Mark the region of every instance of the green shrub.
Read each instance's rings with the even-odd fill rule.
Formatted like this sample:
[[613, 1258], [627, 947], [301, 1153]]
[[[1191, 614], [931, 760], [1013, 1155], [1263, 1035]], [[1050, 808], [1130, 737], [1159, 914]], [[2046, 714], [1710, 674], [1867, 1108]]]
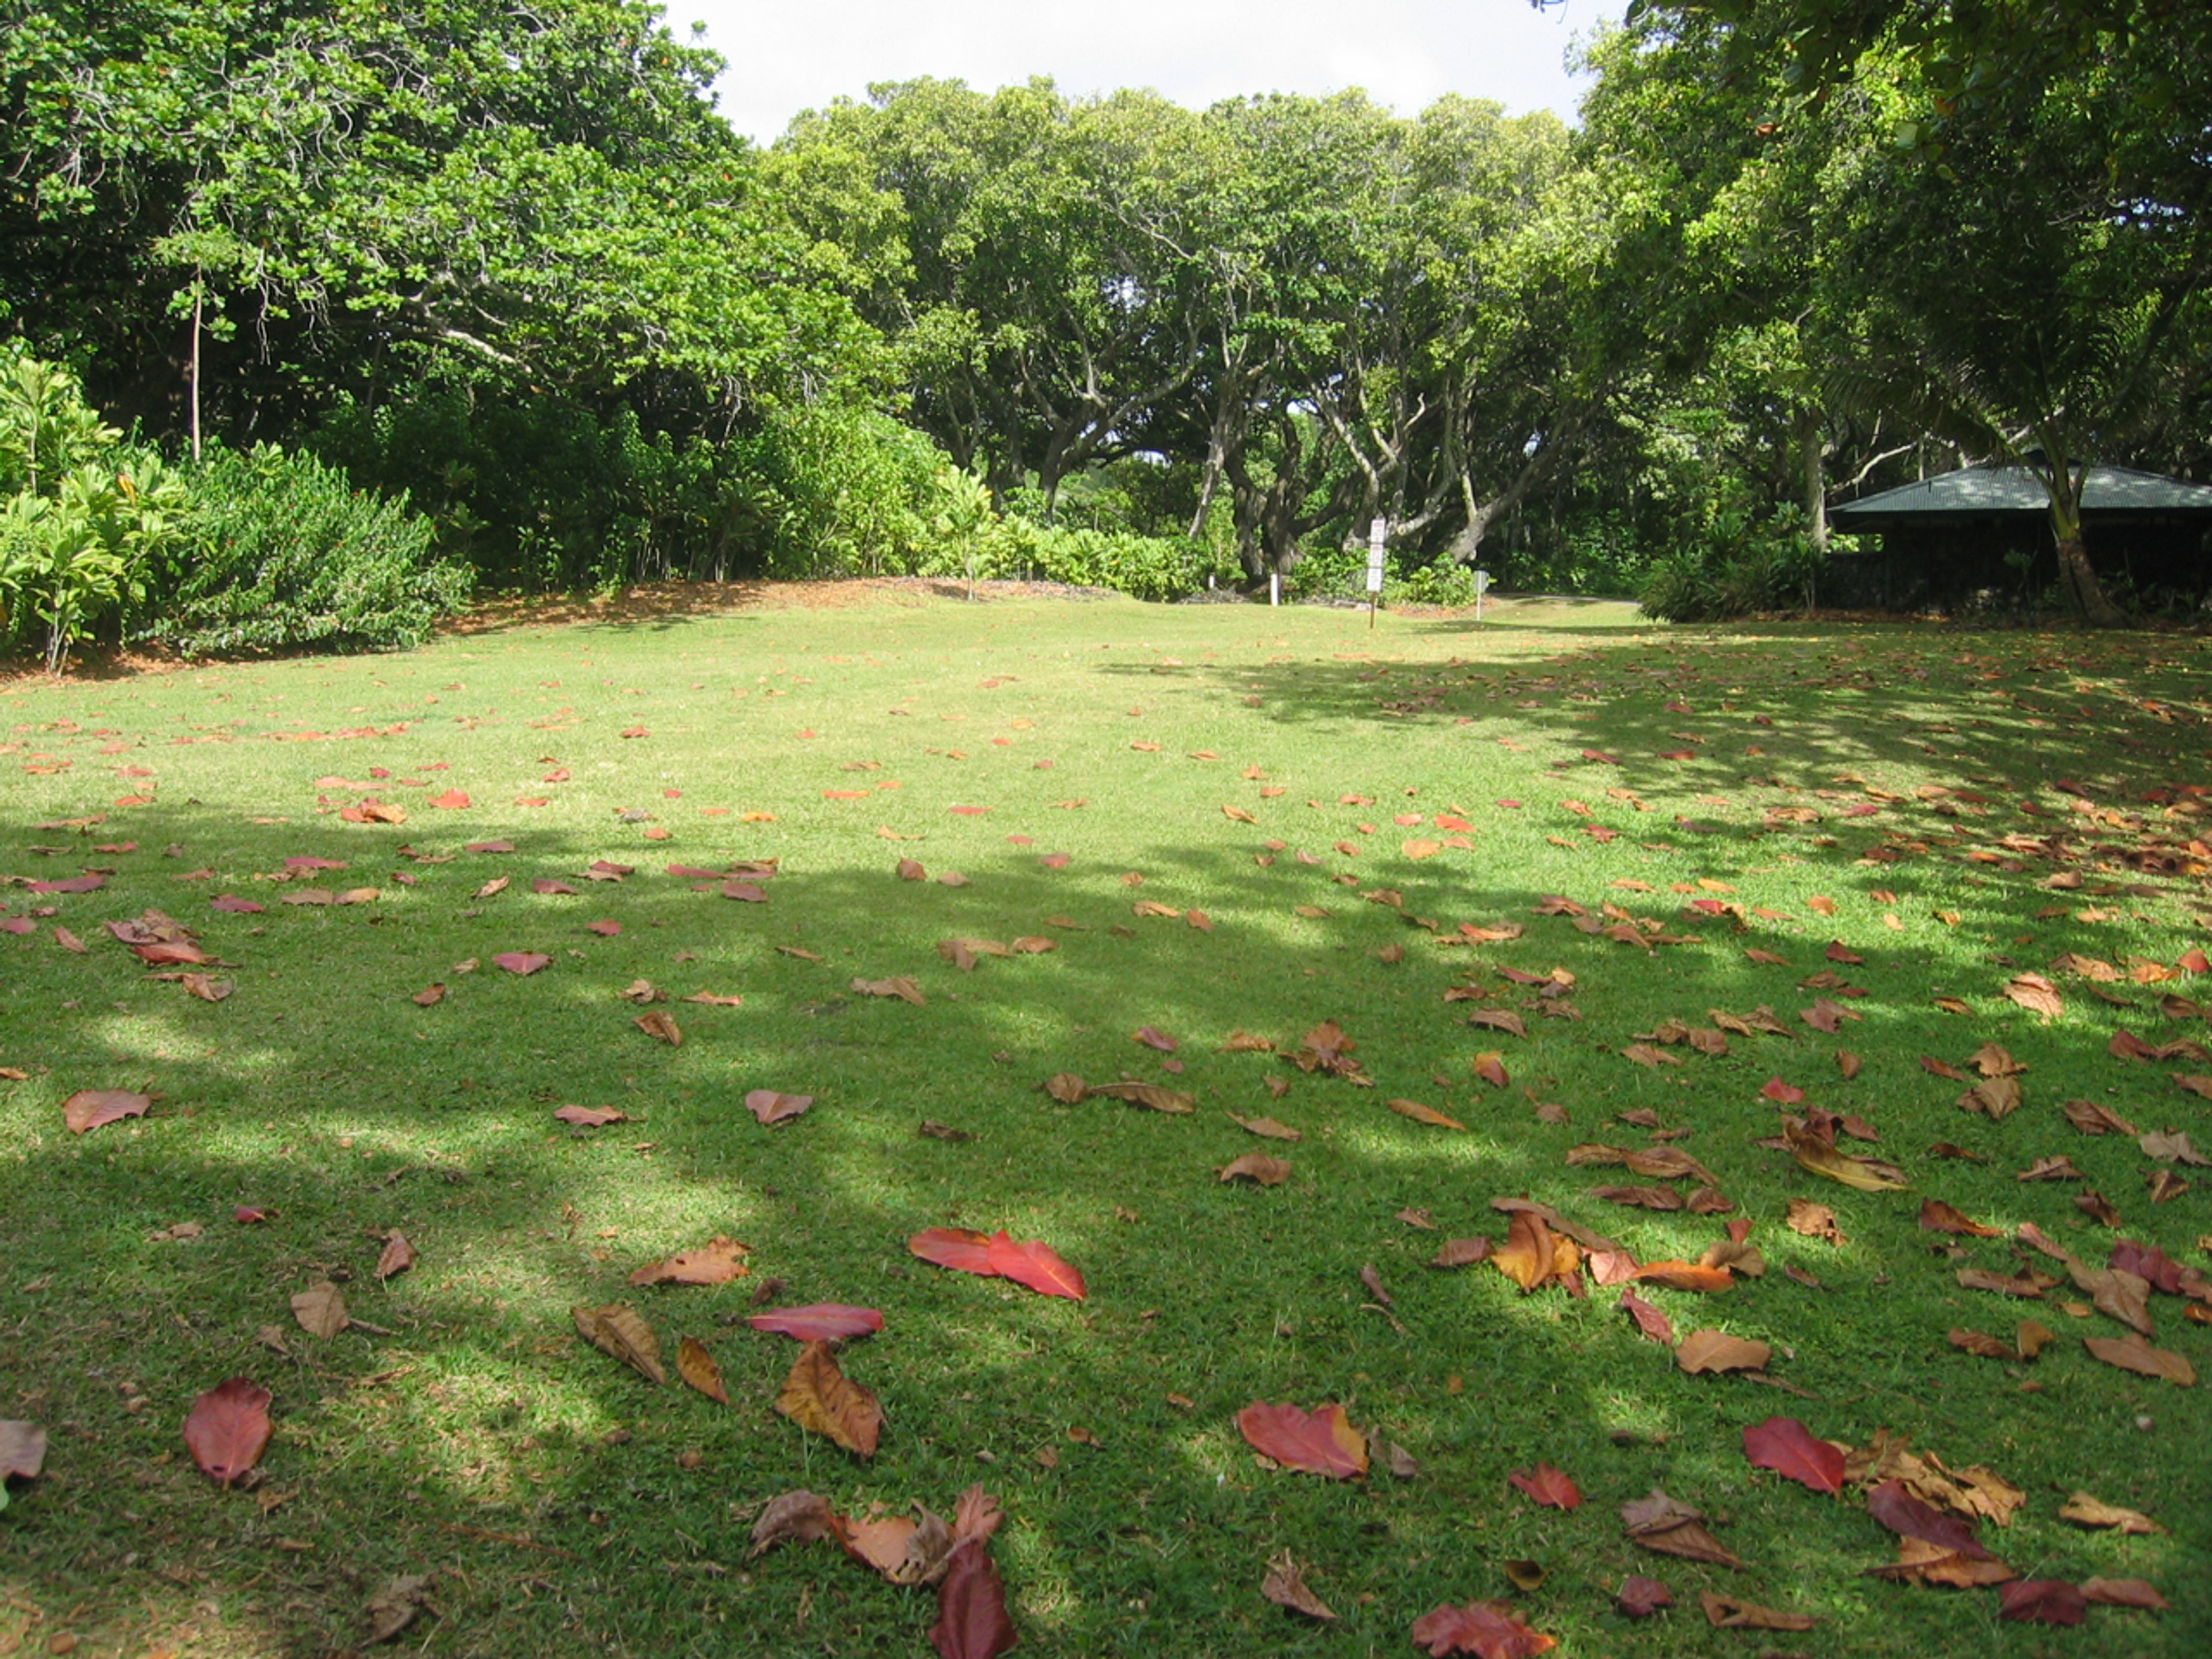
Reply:
[[181, 489], [156, 454], [118, 447], [119, 432], [102, 422], [72, 374], [33, 357], [19, 341], [0, 345], [0, 649], [10, 649], [29, 637], [33, 621], [46, 624], [44, 654], [49, 672], [60, 672], [70, 648], [122, 608], [142, 599], [149, 571], [173, 537]]
[[1131, 532], [1041, 526], [1018, 520], [1024, 531], [1018, 556], [1020, 569], [1036, 579], [1077, 586], [1113, 589], [1141, 599], [1161, 601], [1177, 599], [1203, 586], [1209, 567], [1206, 548], [1185, 538], [1148, 537]]
[[432, 522], [398, 500], [353, 489], [344, 473], [303, 453], [258, 447], [245, 453], [217, 451], [187, 476], [191, 504], [183, 515], [171, 583], [132, 630], [136, 638], [159, 640], [189, 655], [262, 652], [310, 645], [342, 649], [403, 649], [422, 642], [437, 619], [460, 609], [472, 585], [466, 568], [434, 556]]

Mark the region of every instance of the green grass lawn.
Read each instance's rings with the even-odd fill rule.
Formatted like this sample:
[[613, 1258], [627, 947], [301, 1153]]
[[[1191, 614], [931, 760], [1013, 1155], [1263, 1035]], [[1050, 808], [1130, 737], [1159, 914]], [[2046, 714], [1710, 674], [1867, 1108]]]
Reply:
[[[435, 1655], [926, 1654], [934, 1594], [889, 1584], [825, 1541], [746, 1553], [762, 1506], [803, 1486], [846, 1512], [951, 1505], [981, 1481], [1008, 1514], [994, 1547], [1025, 1651], [1042, 1655], [1397, 1655], [1432, 1607], [1496, 1597], [1575, 1655], [2199, 1655], [2212, 1645], [2212, 1419], [2203, 1390], [2102, 1364], [2084, 1345], [2129, 1334], [2017, 1231], [2031, 1223], [2094, 1273], [2122, 1238], [2204, 1268], [2212, 1179], [2129, 1134], [2078, 1129], [2066, 1102], [2206, 1140], [2202, 1056], [2118, 1057], [2112, 1036], [2199, 1040], [2212, 734], [2212, 654], [2202, 639], [1869, 629], [1662, 629], [1613, 605], [1509, 604], [1467, 617], [884, 595], [859, 605], [483, 630], [402, 657], [310, 659], [0, 687], [0, 874], [33, 882], [106, 873], [93, 891], [1, 891], [0, 1011], [0, 1417], [44, 1425], [46, 1466], [0, 1512], [0, 1653], [325, 1654], [358, 1647], [391, 1580], [423, 1574], [428, 1605], [396, 1644]], [[1899, 1554], [1859, 1484], [1828, 1497], [1747, 1463], [1742, 1430], [1778, 1414], [1856, 1449], [1887, 1431], [1952, 1472], [1989, 1469], [2025, 1498], [1979, 1541], [2023, 1578], [2148, 1580], [2170, 1611], [2091, 1606], [2080, 1630], [1999, 1620], [1999, 1593], [1869, 1577]], [[1694, 1261], [1741, 1222], [1765, 1270], [1717, 1292], [1638, 1286], [1673, 1323], [1771, 1344], [1764, 1373], [1687, 1375], [1595, 1279], [1524, 1292], [1494, 1265], [1428, 1266], [1447, 1239], [1506, 1238], [1517, 1194], [1648, 1261]], [[863, 1461], [774, 1410], [798, 1347], [744, 1323], [764, 1304], [861, 1304], [886, 1322], [840, 1360], [883, 1404], [880, 1449]], [[1413, 1467], [1342, 1481], [1263, 1465], [1236, 1426], [1252, 1402], [1337, 1403]], [[270, 1390], [276, 1436], [248, 1483], [217, 1488], [179, 1435], [195, 1396], [237, 1374]], [[905, 1241], [932, 1226], [1044, 1240], [1088, 1280], [1080, 1303], [924, 1264]], [[1811, 1173], [1781, 1146], [1772, 1079], [1880, 1138], [1837, 1145], [1900, 1167], [1909, 1191], [1862, 1191]], [[1700, 1186], [1586, 1161], [1591, 1146], [1686, 1152], [1734, 1207], [1653, 1212], [1593, 1196], [1601, 1185]], [[1627, 1539], [1620, 1510], [1657, 1488], [1704, 1511], [1740, 1570], [1653, 1553]], [[231, 994], [210, 1002], [143, 964], [107, 928], [153, 908], [191, 929]], [[569, 1310], [621, 1300], [651, 1323], [672, 1371], [661, 1389], [579, 1339]], [[749, 1244], [748, 1276], [716, 1286], [630, 1287], [631, 1270], [720, 1234]], [[2152, 1292], [2153, 1346], [2212, 1370], [2200, 1304]], [[1188, 1115], [1043, 1091], [1058, 1073], [1187, 1091]], [[2014, 1057], [2022, 1103], [2002, 1119], [1960, 1109], [1985, 1043]], [[1262, 1598], [1269, 1559], [1289, 1551], [1338, 1621], [1318, 1626]], [[149, 1114], [72, 1135], [63, 1100], [103, 1088], [155, 1095]], [[1712, 1628], [1704, 1591], [1813, 1617], [1800, 1633]], [[1290, 1053], [1325, 1020], [1351, 1038], [1365, 1081], [1298, 1069]], [[309, 1335], [290, 1298], [326, 1279], [370, 1330]], [[2033, 1363], [1961, 1352], [1954, 1328], [2011, 1338], [2032, 1317], [2056, 1335]], [[725, 1407], [672, 1376], [678, 1337], [704, 1343], [728, 1384]], [[757, 903], [668, 870], [777, 860]], [[1580, 1508], [1540, 1508], [1507, 1480], [1543, 1461], [1572, 1477]], [[2081, 1492], [2159, 1523], [2135, 1535], [2060, 1518]], [[1633, 1621], [1613, 1605], [1625, 1575], [1663, 1580], [1675, 1607]], [[760, 1088], [813, 1096], [805, 1115], [763, 1128], [743, 1103]], [[1765, 1007], [1784, 1032], [1657, 1042], [1696, 1030]], [[1961, 1287], [1958, 1273], [2053, 1277], [2035, 1300]], [[941, 940], [1054, 943], [961, 969]], [[1279, 1186], [1216, 1179], [1249, 1152], [1289, 1162]], [[1994, 1237], [1924, 1230], [1923, 1200], [1950, 1204]], [[2048, 977], [2055, 1018], [2004, 994], [2019, 975]], [[1834, 1237], [1791, 1230], [1793, 1200], [1830, 1206]], [[420, 1252], [410, 1272], [374, 1276], [390, 1230]], [[572, 1129], [562, 1104], [619, 1108], [627, 1121]], [[1231, 1115], [1291, 1125], [1296, 1144], [1255, 1138]], [[344, 821], [365, 800], [404, 808], [403, 823]], [[853, 987], [906, 975], [921, 1005]]]

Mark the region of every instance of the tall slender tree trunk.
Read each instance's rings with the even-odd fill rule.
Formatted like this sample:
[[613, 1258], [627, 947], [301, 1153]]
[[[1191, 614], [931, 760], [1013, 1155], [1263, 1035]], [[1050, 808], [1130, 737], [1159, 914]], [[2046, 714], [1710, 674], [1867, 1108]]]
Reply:
[[2061, 584], [2076, 621], [2092, 627], [2124, 627], [2127, 618], [2104, 592], [2087, 556], [2081, 526], [2081, 498], [2086, 480], [2086, 468], [2079, 477], [2062, 461], [2045, 477]]

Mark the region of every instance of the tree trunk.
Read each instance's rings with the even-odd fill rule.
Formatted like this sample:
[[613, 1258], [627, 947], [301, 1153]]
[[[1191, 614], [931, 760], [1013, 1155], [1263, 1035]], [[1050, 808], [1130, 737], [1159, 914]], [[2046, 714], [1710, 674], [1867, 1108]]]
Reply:
[[2061, 584], [2076, 622], [2093, 627], [2124, 627], [2127, 618], [2105, 594], [2086, 552], [2081, 516], [2081, 497], [2086, 479], [2086, 470], [2078, 477], [2061, 458], [2045, 477]]

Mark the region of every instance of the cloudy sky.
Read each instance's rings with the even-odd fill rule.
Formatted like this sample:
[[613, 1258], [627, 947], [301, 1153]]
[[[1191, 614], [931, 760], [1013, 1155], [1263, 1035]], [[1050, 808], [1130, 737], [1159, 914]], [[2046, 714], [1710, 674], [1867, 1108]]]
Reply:
[[1236, 94], [1275, 91], [1325, 94], [1353, 85], [1407, 115], [1447, 91], [1496, 100], [1514, 114], [1547, 106], [1571, 119], [1579, 85], [1562, 66], [1575, 36], [1620, 16], [1622, 0], [1564, 0], [1539, 14], [1524, 0], [1282, 0], [1268, 4], [1218, 0], [667, 0], [667, 23], [680, 39], [694, 21], [706, 24], [706, 39], [731, 64], [719, 86], [720, 108], [739, 131], [765, 143], [780, 134], [795, 113], [842, 96], [862, 97], [869, 82], [936, 76], [986, 89], [1046, 74], [1071, 94], [1146, 86], [1190, 108]]

